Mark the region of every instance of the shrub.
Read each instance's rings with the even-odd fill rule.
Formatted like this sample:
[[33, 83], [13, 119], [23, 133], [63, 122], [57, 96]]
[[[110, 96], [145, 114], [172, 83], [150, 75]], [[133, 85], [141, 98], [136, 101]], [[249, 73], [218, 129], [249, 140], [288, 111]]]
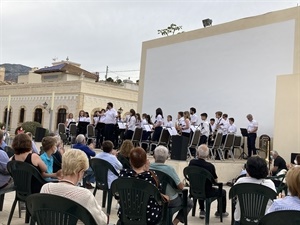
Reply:
[[35, 136], [36, 128], [38, 127], [42, 127], [42, 125], [40, 123], [31, 121], [27, 121], [29, 122], [24, 122], [22, 125], [23, 130], [26, 132], [30, 132], [34, 135], [32, 136]]

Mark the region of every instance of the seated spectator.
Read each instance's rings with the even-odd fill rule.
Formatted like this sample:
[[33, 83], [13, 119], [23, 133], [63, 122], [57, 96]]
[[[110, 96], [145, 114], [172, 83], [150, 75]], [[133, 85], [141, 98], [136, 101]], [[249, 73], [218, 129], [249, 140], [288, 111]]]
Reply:
[[287, 170], [287, 168], [285, 160], [280, 156], [279, 155], [277, 151], [273, 151], [269, 152], [271, 153], [271, 159], [274, 160], [273, 167], [271, 170], [273, 176], [279, 175], [281, 174], [285, 174]]
[[[208, 162], [205, 160], [208, 156], [209, 155], [209, 151], [208, 147], [204, 144], [203, 144], [198, 147], [197, 152], [197, 159], [194, 159], [190, 161], [189, 166], [197, 166], [205, 169], [212, 174], [213, 178], [217, 181], [218, 176], [217, 178], [215, 167], [212, 163]], [[211, 186], [213, 184], [207, 181], [205, 189], [207, 194], [207, 197], [211, 197], [218, 196], [220, 191], [216, 188]], [[227, 217], [229, 215], [226, 211], [226, 191], [222, 189], [222, 203], [223, 217]], [[203, 219], [205, 218], [204, 201], [200, 200], [199, 199], [200, 211], [200, 218]], [[219, 217], [220, 216], [220, 212], [216, 211], [214, 216]], [[219, 209], [219, 202], [218, 200], [218, 205], [217, 209]]]
[[275, 200], [269, 209], [268, 212], [269, 213], [276, 211], [285, 210], [296, 210], [300, 211], [300, 167], [294, 167], [296, 168], [291, 168], [286, 175], [286, 182], [290, 195], [289, 195], [285, 197], [281, 198], [283, 196], [279, 195], [280, 198]]
[[30, 138], [32, 142], [32, 152], [38, 154], [39, 154], [38, 148], [37, 147], [34, 141], [33, 142], [32, 133], [30, 132], [26, 132], [26, 133]]
[[[9, 162], [9, 158], [6, 152], [0, 149], [0, 190], [8, 189], [14, 186], [13, 180], [9, 174], [7, 170], [7, 163]], [[2, 144], [3, 140], [4, 133], [0, 129], [0, 145]]]
[[[144, 149], [138, 147], [131, 150], [130, 155], [130, 163], [132, 167], [132, 169], [127, 169], [121, 170], [120, 175], [120, 177], [126, 177], [136, 179], [140, 179], [148, 181], [148, 182], [157, 187], [160, 188], [160, 185], [158, 181], [157, 183], [157, 177], [155, 173], [149, 171], [149, 160], [147, 160], [147, 156], [145, 150], [142, 150]], [[147, 225], [152, 225], [157, 224], [157, 222], [161, 220], [162, 214], [162, 209], [160, 205], [154, 200], [153, 199], [149, 199], [147, 209]], [[118, 211], [118, 216], [120, 217], [121, 210]]]
[[47, 171], [44, 175], [48, 181], [51, 178], [59, 178], [61, 174], [61, 171], [60, 171], [53, 173], [53, 156], [52, 156], [57, 150], [56, 143], [57, 145], [56, 139], [53, 137], [47, 136], [49, 137], [44, 137], [42, 140], [42, 145], [44, 153], [40, 156], [43, 161], [46, 165], [47, 167]]
[[[79, 134], [76, 138], [76, 144], [73, 145], [74, 150], [75, 149], [79, 149], [84, 152], [89, 160], [97, 154], [89, 147], [92, 147], [92, 145], [88, 146], [86, 144], [86, 140], [84, 135], [83, 134]], [[86, 177], [85, 175], [86, 182], [85, 187], [89, 189], [93, 189], [93, 186], [90, 184], [95, 182], [94, 174], [90, 166], [86, 171]]]
[[[47, 170], [47, 168], [45, 164], [41, 159], [39, 155], [35, 153], [32, 153], [32, 143], [29, 136], [28, 135], [24, 133], [19, 133], [21, 134], [16, 135], [12, 143], [12, 147], [15, 151], [15, 155], [10, 159], [24, 162], [28, 163], [38, 169], [40, 173], [44, 176]], [[32, 180], [32, 193], [39, 193], [40, 191], [41, 186], [39, 182], [34, 178]]]
[[128, 169], [132, 167], [131, 166], [129, 162], [129, 158], [130, 152], [134, 147], [132, 141], [130, 140], [125, 140], [122, 144], [119, 151], [118, 152], [117, 156], [118, 160], [122, 163], [124, 169]]
[[[172, 166], [164, 164], [167, 159], [169, 153], [168, 149], [164, 146], [157, 146], [154, 151], [154, 153], [155, 163], [150, 164], [150, 170], [157, 170], [163, 172], [167, 174], [173, 179], [176, 184], [178, 189], [181, 190], [185, 187], [184, 186], [183, 184], [180, 180], [175, 170]], [[168, 207], [171, 208], [178, 207], [182, 205], [182, 198], [169, 184], [167, 188], [165, 194], [169, 196], [170, 200]], [[177, 225], [179, 222], [184, 223], [183, 210], [181, 209], [173, 221], [173, 225]], [[193, 206], [193, 201], [189, 198], [188, 197], [187, 212], [189, 212]]]
[[85, 172], [89, 167], [89, 163], [87, 158], [83, 152], [77, 150], [71, 149], [65, 153], [62, 157], [62, 171], [63, 179], [56, 183], [48, 183], [42, 186], [41, 193], [46, 193], [61, 196], [72, 200], [76, 202], [86, 208], [92, 215], [97, 223], [97, 224], [102, 225], [107, 224], [108, 219], [93, 195], [89, 190], [77, 186], [83, 177]]
[[[267, 177], [268, 173], [268, 169], [266, 161], [258, 156], [253, 156], [248, 158], [246, 165], [247, 176], [246, 177], [242, 177], [237, 180], [235, 184], [247, 183], [260, 184], [265, 186], [268, 187], [276, 192], [276, 189], [274, 184], [272, 180], [268, 179], [264, 179]], [[236, 207], [234, 214], [235, 225], [239, 225], [240, 217], [240, 208], [239, 203], [237, 200]], [[269, 201], [266, 211], [269, 208], [273, 201]]]
[[[102, 144], [102, 146], [103, 152], [97, 154], [95, 158], [98, 158], [106, 161], [110, 163], [115, 169], [117, 171], [121, 170], [123, 167], [121, 163], [117, 158], [116, 155], [116, 151], [112, 149], [114, 147], [112, 142], [110, 141], [104, 141]], [[108, 187], [110, 188], [111, 184], [114, 180], [118, 178], [115, 174], [110, 171], [108, 171], [108, 175], [107, 179], [108, 183]]]

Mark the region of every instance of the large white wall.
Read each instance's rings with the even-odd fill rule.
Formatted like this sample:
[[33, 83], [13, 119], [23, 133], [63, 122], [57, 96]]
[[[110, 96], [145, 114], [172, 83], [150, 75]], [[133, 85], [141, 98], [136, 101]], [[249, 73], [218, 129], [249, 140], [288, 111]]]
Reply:
[[187, 110], [192, 106], [197, 109], [197, 114], [207, 112], [209, 117], [214, 117], [214, 112], [220, 110], [235, 118], [237, 127], [247, 127], [246, 115], [250, 112], [259, 123], [259, 134], [266, 133], [273, 136], [273, 132], [276, 78], [280, 74], [293, 74], [295, 27], [295, 19], [286, 21], [218, 35], [147, 49], [146, 54], [144, 81], [144, 89], [142, 99], [142, 111], [154, 116], [156, 107], [162, 107], [164, 115], [171, 114], [173, 118], [177, 116], [177, 112]]

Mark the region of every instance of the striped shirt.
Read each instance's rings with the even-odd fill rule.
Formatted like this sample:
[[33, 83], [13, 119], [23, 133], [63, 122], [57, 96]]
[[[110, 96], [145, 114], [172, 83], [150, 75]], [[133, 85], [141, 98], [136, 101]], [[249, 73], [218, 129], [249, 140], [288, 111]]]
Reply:
[[296, 196], [287, 196], [281, 199], [278, 199], [274, 200], [273, 204], [272, 204], [267, 213], [270, 213], [275, 211], [286, 210], [296, 210], [300, 211], [300, 198]]

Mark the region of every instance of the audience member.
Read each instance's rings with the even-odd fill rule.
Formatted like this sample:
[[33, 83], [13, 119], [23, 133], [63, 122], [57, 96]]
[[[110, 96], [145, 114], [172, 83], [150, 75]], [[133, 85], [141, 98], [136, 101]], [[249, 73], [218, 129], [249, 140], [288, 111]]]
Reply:
[[[275, 185], [274, 185], [273, 181], [269, 179], [264, 179], [267, 177], [268, 173], [268, 169], [266, 161], [258, 156], [253, 156], [248, 158], [246, 165], [247, 176], [239, 178], [236, 182], [235, 185], [243, 183], [250, 183], [263, 185], [275, 191], [276, 191]], [[240, 208], [239, 203], [237, 200], [236, 207], [234, 214], [235, 225], [239, 225], [240, 223]], [[268, 204], [266, 210], [269, 208], [272, 203], [270, 200]]]
[[61, 171], [60, 171], [53, 173], [53, 162], [54, 160], [52, 155], [57, 151], [57, 146], [56, 148], [57, 140], [53, 137], [49, 136], [42, 138], [42, 145], [44, 153], [40, 155], [41, 158], [47, 167], [47, 172], [46, 170], [45, 177], [48, 179], [46, 180], [50, 180], [50, 178], [56, 178], [60, 177], [61, 173]]
[[[47, 168], [45, 164], [41, 159], [38, 154], [32, 153], [32, 143], [29, 136], [28, 135], [24, 133], [19, 133], [21, 134], [16, 135], [12, 143], [12, 148], [14, 149], [15, 153], [15, 155], [10, 159], [13, 160], [20, 161], [28, 163], [36, 168], [41, 172], [42, 176], [46, 176], [45, 175]], [[32, 193], [36, 193], [40, 192], [41, 186], [37, 179], [33, 178], [32, 181]]]
[[287, 168], [285, 160], [280, 156], [279, 155], [277, 151], [271, 151], [271, 159], [274, 160], [273, 167], [271, 170], [273, 176], [278, 175], [280, 174], [278, 173], [285, 173], [287, 170]]
[[[115, 170], [119, 172], [123, 167], [121, 163], [117, 158], [116, 156], [117, 152], [114, 150], [113, 149], [114, 146], [112, 142], [110, 141], [104, 141], [102, 144], [102, 146], [103, 152], [100, 153], [95, 156], [95, 158], [98, 158], [106, 161], [110, 163], [115, 169]], [[107, 179], [109, 188], [110, 188], [111, 184], [114, 180], [118, 178], [113, 172], [109, 171], [108, 170], [108, 175]]]
[[31, 132], [26, 132], [26, 133], [30, 138], [32, 142], [32, 152], [38, 154], [39, 154], [39, 151], [34, 141], [33, 140], [33, 136]]
[[[160, 188], [159, 182], [157, 182], [157, 177], [155, 173], [149, 171], [149, 161], [147, 160], [147, 156], [145, 151], [141, 148], [138, 147], [131, 150], [130, 155], [130, 161], [132, 168], [133, 169], [127, 169], [121, 170], [120, 175], [120, 177], [127, 177], [135, 179], [140, 179], [145, 180], [155, 186], [159, 188]], [[160, 205], [153, 199], [150, 198], [148, 202], [147, 211], [147, 225], [152, 225], [157, 224], [157, 222], [161, 219], [162, 215], [162, 209]], [[119, 210], [118, 212], [119, 218], [120, 216], [121, 210]]]
[[[10, 188], [14, 186], [13, 180], [9, 174], [6, 167], [7, 167], [7, 163], [9, 162], [9, 158], [6, 152], [0, 149], [0, 190], [2, 190]], [[2, 144], [3, 140], [4, 133], [0, 129], [0, 145]]]
[[[269, 207], [268, 213], [276, 211], [285, 210], [296, 210], [300, 211], [300, 167], [296, 167], [289, 170], [286, 176], [286, 182], [290, 195], [287, 196], [283, 198], [280, 198], [274, 201], [270, 208]], [[281, 195], [278, 197], [282, 197]]]
[[129, 162], [129, 158], [130, 152], [134, 147], [132, 141], [130, 140], [125, 140], [122, 144], [119, 151], [117, 155], [117, 159], [122, 163], [124, 169], [128, 169], [132, 167], [131, 166]]
[[[165, 164], [166, 159], [167, 160], [169, 152], [167, 148], [164, 146], [157, 146], [155, 149], [154, 153], [155, 163], [150, 164], [150, 170], [157, 170], [163, 172], [167, 174], [173, 179], [176, 184], [178, 189], [181, 190], [185, 187], [184, 186], [183, 184], [180, 180], [175, 170], [172, 166]], [[169, 196], [170, 200], [168, 207], [171, 208], [178, 207], [182, 205], [183, 201], [181, 196], [169, 185], [168, 184], [165, 194]], [[183, 209], [181, 209], [173, 221], [173, 225], [177, 225], [179, 222], [184, 223], [184, 218]], [[193, 202], [189, 197], [188, 199], [187, 212], [189, 212], [193, 206]]]
[[[74, 150], [75, 149], [78, 149], [84, 152], [89, 160], [97, 154], [89, 147], [92, 147], [92, 145], [88, 146], [86, 144], [86, 140], [84, 135], [83, 134], [79, 134], [76, 138], [76, 144], [73, 145]], [[86, 184], [84, 184], [85, 187], [89, 189], [93, 189], [93, 186], [90, 184], [95, 182], [94, 174], [90, 166], [86, 171], [85, 180], [86, 180]]]
[[[217, 182], [217, 178], [215, 167], [212, 163], [208, 162], [205, 160], [208, 156], [209, 154], [209, 150], [207, 146], [208, 145], [203, 144], [198, 147], [197, 152], [197, 159], [194, 159], [190, 161], [189, 166], [197, 166], [205, 169], [212, 174], [212, 175]], [[211, 182], [207, 181], [206, 184], [205, 190], [206, 190], [207, 197], [213, 197], [219, 195], [219, 191], [217, 188], [213, 187]], [[222, 203], [223, 217], [227, 217], [229, 215], [226, 211], [226, 191], [222, 189]], [[200, 200], [199, 199], [200, 211], [200, 218], [205, 218], [204, 201]], [[219, 217], [221, 212], [217, 211], [216, 210], [215, 215], [215, 216]], [[217, 209], [219, 210], [219, 200]]]
[[65, 153], [62, 157], [62, 171], [63, 179], [56, 183], [48, 183], [43, 186], [40, 193], [44, 193], [51, 194], [61, 196], [72, 200], [80, 204], [90, 212], [94, 218], [97, 224], [102, 225], [107, 224], [108, 218], [102, 210], [101, 207], [91, 192], [88, 190], [77, 186], [80, 181], [83, 177], [85, 172], [89, 167], [89, 163], [87, 158], [84, 153], [84, 152], [72, 149]]

